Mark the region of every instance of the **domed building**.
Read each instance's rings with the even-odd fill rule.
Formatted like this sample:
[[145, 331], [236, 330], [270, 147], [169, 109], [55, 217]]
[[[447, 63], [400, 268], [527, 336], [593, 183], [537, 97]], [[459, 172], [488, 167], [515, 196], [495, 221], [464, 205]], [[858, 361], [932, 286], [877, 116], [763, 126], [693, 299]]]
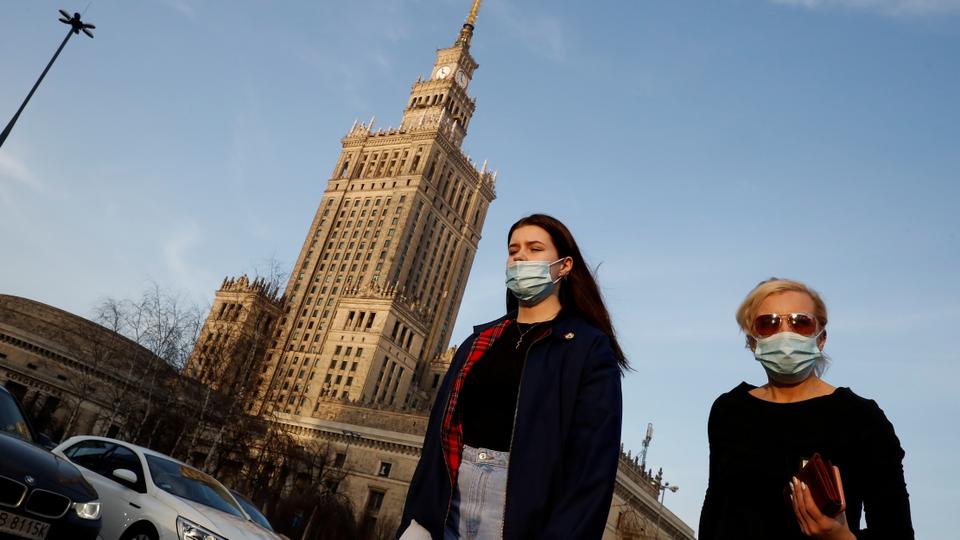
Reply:
[[55, 441], [73, 433], [97, 433], [112, 436], [120, 435], [129, 416], [143, 409], [143, 398], [150, 390], [143, 387], [144, 381], [153, 380], [159, 389], [160, 383], [176, 376], [176, 370], [150, 351], [116, 332], [84, 318], [43, 303], [20, 297], [0, 294], [0, 382], [17, 397], [33, 420], [37, 429]]

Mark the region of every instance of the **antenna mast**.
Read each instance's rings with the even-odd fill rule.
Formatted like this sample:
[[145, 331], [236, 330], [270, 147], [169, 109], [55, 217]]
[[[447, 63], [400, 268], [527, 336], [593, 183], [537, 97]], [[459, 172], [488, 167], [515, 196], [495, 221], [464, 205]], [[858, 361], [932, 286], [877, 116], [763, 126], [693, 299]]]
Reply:
[[645, 471], [646, 469], [646, 459], [649, 446], [652, 439], [653, 433], [653, 427], [652, 423], [648, 423], [645, 439], [644, 439], [642, 444], [641, 459], [641, 469]]

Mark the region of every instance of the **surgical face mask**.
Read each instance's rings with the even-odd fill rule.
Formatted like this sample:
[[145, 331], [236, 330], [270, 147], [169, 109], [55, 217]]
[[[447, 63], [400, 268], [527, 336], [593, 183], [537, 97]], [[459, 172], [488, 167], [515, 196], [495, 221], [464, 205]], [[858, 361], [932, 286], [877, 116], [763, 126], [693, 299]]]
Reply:
[[566, 259], [562, 258], [551, 263], [546, 261], [517, 261], [509, 265], [506, 270], [506, 286], [517, 299], [520, 304], [526, 307], [536, 305], [549, 296], [553, 291], [561, 278], [553, 279], [550, 270], [552, 266]]
[[781, 332], [765, 338], [756, 339], [754, 351], [755, 358], [761, 363], [771, 379], [784, 384], [794, 384], [802, 381], [809, 377], [814, 370], [817, 360], [822, 357], [822, 352], [818, 346], [817, 341], [820, 333], [808, 337], [792, 332]]

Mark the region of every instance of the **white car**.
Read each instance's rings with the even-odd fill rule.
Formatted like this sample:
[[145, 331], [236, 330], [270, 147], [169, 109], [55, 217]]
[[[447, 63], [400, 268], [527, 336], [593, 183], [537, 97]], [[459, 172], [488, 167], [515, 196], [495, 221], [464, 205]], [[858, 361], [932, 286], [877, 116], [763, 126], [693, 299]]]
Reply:
[[264, 529], [275, 535], [275, 537], [281, 540], [289, 540], [288, 537], [279, 534], [275, 532], [273, 526], [256, 505], [250, 499], [231, 489], [231, 493], [251, 520], [259, 526]]
[[278, 537], [254, 524], [228, 490], [213, 477], [168, 456], [118, 440], [92, 436], [75, 436], [59, 444], [53, 451], [78, 466], [85, 479], [97, 489], [102, 505], [102, 523], [101, 536], [106, 540], [218, 540], [273, 539]]

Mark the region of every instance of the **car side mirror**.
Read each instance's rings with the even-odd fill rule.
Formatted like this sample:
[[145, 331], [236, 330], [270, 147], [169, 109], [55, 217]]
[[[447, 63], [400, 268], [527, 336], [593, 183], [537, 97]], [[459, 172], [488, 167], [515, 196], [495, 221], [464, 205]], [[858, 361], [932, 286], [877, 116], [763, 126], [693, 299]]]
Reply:
[[137, 474], [130, 470], [126, 469], [115, 469], [111, 474], [116, 478], [134, 484], [138, 482], [138, 478]]

